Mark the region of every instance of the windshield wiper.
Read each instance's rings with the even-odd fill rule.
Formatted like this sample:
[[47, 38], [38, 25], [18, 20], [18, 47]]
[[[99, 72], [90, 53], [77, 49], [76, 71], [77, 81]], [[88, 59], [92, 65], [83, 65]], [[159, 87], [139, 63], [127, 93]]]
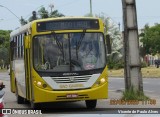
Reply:
[[79, 40], [78, 44], [76, 39], [76, 51], [77, 61], [78, 59], [78, 51], [84, 38], [86, 31], [86, 29], [83, 29], [83, 31], [80, 37], [80, 42]]
[[77, 45], [77, 51], [79, 49], [84, 38], [86, 31], [86, 29], [84, 29], [83, 32], [80, 37], [80, 40]]
[[50, 33], [54, 36], [54, 40], [55, 39], [59, 49], [61, 52], [63, 56], [63, 60], [64, 59], [64, 55], [63, 46], [63, 41], [61, 45], [60, 41], [57, 39], [57, 36], [55, 32], [54, 31]]

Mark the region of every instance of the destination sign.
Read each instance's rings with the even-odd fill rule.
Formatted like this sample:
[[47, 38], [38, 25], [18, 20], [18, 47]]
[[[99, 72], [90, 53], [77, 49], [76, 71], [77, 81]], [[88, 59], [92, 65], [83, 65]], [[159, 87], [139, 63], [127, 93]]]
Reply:
[[73, 20], [58, 20], [52, 21], [42, 22], [38, 22], [37, 25], [37, 32], [51, 31], [54, 30], [52, 31], [59, 30], [71, 30], [86, 29], [99, 29], [99, 24], [98, 20], [94, 19], [90, 19], [80, 20], [79, 19], [77, 20], [73, 19], [75, 20], [71, 19]]

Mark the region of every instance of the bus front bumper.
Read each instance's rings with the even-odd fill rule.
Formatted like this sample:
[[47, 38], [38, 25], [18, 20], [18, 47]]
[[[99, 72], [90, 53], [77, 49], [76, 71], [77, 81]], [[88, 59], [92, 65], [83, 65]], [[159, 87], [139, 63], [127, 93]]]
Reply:
[[34, 103], [52, 102], [65, 101], [74, 101], [89, 100], [100, 99], [104, 99], [108, 98], [108, 82], [107, 82], [102, 85], [95, 88], [79, 90], [63, 91], [50, 91], [42, 89], [34, 85]]

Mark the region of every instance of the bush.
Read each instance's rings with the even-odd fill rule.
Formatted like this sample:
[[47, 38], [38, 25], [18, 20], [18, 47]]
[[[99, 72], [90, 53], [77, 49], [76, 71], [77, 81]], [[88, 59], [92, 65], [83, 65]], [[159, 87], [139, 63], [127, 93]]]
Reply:
[[141, 62], [141, 67], [144, 68], [148, 66], [146, 62], [144, 61]]
[[123, 94], [122, 100], [147, 100], [150, 98], [146, 96], [145, 96], [143, 92], [139, 91], [135, 91], [133, 87], [133, 86], [128, 90], [124, 91]]
[[111, 59], [109, 59], [108, 62], [108, 68], [111, 69], [117, 69], [124, 68], [124, 62], [122, 60], [118, 61], [114, 61]]

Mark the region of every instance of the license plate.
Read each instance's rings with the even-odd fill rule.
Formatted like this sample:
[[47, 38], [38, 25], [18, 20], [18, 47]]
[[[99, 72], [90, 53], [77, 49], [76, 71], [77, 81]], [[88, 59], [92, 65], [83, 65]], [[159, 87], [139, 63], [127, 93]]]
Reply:
[[78, 94], [67, 94], [66, 97], [69, 98], [77, 98], [78, 96]]

